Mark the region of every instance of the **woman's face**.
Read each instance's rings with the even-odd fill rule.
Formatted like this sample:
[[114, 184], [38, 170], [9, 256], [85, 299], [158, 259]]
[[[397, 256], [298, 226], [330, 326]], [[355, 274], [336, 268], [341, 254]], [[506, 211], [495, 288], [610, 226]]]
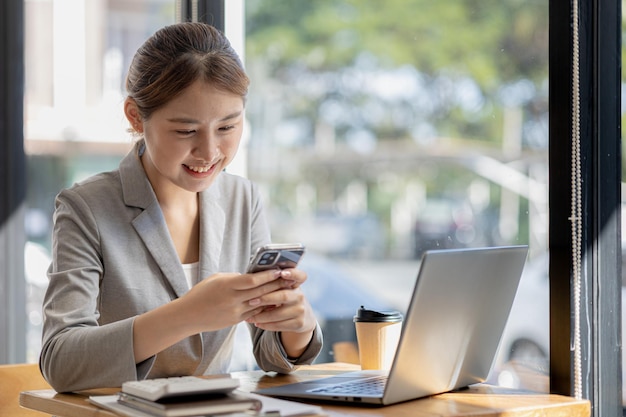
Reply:
[[143, 166], [157, 195], [182, 190], [197, 192], [207, 189], [223, 169], [231, 162], [237, 151], [241, 139], [244, 119], [244, 102], [242, 97], [217, 89], [211, 84], [199, 79], [191, 85], [178, 96], [156, 111], [149, 118], [141, 123], [146, 145], [146, 149], [142, 157]]

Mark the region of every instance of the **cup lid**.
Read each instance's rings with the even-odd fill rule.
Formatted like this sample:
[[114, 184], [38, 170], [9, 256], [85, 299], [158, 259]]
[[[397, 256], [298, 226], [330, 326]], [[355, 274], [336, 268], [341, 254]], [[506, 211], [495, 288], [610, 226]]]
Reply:
[[400, 312], [396, 311], [387, 310], [381, 311], [377, 311], [366, 309], [362, 305], [357, 311], [354, 317], [354, 322], [398, 322], [402, 321], [403, 316]]

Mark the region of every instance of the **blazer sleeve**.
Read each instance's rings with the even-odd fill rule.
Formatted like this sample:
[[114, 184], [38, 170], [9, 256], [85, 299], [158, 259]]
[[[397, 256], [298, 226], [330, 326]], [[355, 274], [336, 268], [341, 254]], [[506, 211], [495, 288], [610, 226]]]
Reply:
[[137, 367], [134, 361], [132, 339], [134, 317], [99, 326], [98, 298], [100, 282], [103, 273], [103, 265], [99, 244], [99, 234], [96, 221], [90, 208], [80, 196], [71, 190], [64, 190], [57, 196], [52, 245], [53, 261], [48, 271], [49, 283], [43, 306], [44, 314], [42, 351], [40, 357], [40, 366], [43, 374], [54, 389], [61, 392], [98, 387], [119, 386], [120, 381], [137, 379]]
[[318, 355], [322, 347], [322, 333], [318, 323], [306, 349], [300, 357], [295, 359], [289, 359], [280, 341], [279, 332], [265, 331], [259, 329], [252, 325], [248, 324], [250, 330], [253, 338], [254, 353], [257, 363], [262, 370], [266, 371], [274, 371], [280, 373], [289, 373], [295, 370], [300, 365], [311, 364]]

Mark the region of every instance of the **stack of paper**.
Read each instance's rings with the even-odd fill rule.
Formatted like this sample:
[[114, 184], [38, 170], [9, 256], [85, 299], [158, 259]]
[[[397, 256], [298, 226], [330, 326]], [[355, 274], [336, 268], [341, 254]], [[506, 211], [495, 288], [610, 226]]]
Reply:
[[240, 391], [235, 391], [230, 395], [231, 401], [215, 399], [201, 400], [194, 405], [195, 401], [189, 402], [185, 405], [156, 407], [152, 404], [148, 407], [144, 405], [144, 408], [129, 406], [128, 400], [119, 395], [93, 396], [88, 397], [91, 403], [125, 417], [153, 417], [157, 416], [168, 417], [178, 417], [204, 415], [243, 416], [286, 417], [309, 416], [322, 415], [322, 407], [292, 401], [288, 401]]

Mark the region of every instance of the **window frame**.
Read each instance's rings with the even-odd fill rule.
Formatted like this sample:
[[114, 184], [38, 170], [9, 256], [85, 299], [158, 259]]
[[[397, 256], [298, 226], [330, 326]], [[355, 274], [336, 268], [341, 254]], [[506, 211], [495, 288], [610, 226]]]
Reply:
[[26, 292], [23, 249], [26, 241], [24, 225], [26, 190], [26, 161], [23, 138], [24, 110], [23, 98], [24, 94], [24, 4], [22, 0], [8, 0], [0, 3], [0, 59], [3, 63], [0, 73], [0, 148], [0, 301], [0, 332], [3, 336], [0, 340], [0, 363], [13, 363], [24, 362], [26, 357]]
[[[621, 129], [621, 0], [592, 1], [580, 2], [578, 11], [580, 96], [581, 200], [582, 208], [581, 328], [581, 353], [582, 397], [591, 400], [593, 416], [622, 416], [621, 379]], [[574, 299], [571, 221], [570, 217], [572, 196], [571, 178], [572, 162], [571, 158], [572, 146], [571, 140], [574, 124], [572, 116], [573, 50], [572, 3], [563, 1], [550, 0], [549, 9], [550, 40], [549, 73], [550, 92], [549, 173], [550, 329], [550, 391], [562, 394], [575, 395], [574, 353], [569, 346], [574, 339]]]

